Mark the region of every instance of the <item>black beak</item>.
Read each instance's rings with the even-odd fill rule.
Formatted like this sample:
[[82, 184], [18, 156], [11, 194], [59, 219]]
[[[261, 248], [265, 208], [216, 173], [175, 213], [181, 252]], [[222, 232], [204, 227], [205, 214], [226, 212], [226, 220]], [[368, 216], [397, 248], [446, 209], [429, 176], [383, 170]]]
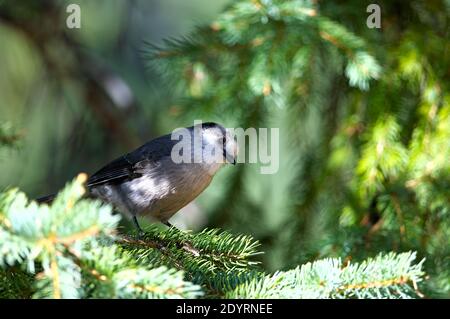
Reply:
[[226, 162], [230, 163], [231, 164], [236, 165], [236, 158], [232, 156], [224, 149], [223, 152], [223, 156]]

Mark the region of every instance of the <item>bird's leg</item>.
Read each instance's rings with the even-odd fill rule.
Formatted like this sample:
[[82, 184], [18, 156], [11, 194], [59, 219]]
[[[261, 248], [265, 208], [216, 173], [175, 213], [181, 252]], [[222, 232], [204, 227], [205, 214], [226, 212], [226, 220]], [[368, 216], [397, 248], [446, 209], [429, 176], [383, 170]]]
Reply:
[[162, 222], [162, 223], [170, 228], [173, 228], [171, 227], [178, 229], [176, 227], [172, 225], [169, 221], [166, 221]]
[[[192, 244], [188, 241], [185, 241], [179, 244], [178, 247], [190, 253], [195, 256], [199, 256], [200, 254], [198, 250], [194, 248]], [[144, 237], [145, 233], [145, 232], [140, 226], [136, 216], [133, 216], [132, 219], [135, 226], [139, 232], [139, 237]], [[156, 244], [157, 248], [161, 250], [166, 250], [167, 249], [166, 244], [163, 240], [162, 240], [157, 239], [152, 241]], [[163, 224], [176, 230], [182, 232], [182, 230], [180, 230], [169, 222], [164, 220]]]
[[140, 226], [136, 216], [134, 215], [132, 218], [134, 224], [138, 231], [140, 236], [144, 235], [145, 233], [141, 227]]
[[[138, 231], [138, 235], [141, 239], [145, 239], [143, 238], [146, 234], [146, 232], [141, 228], [136, 216], [132, 216], [134, 217], [132, 219], [134, 224]], [[161, 250], [165, 250], [166, 248], [164, 242], [161, 241], [161, 240], [155, 239], [157, 240], [152, 240], [155, 244], [157, 248]]]
[[[195, 248], [193, 246], [190, 242], [189, 240], [186, 240], [184, 241], [178, 245], [178, 248], [180, 248], [190, 253], [195, 256], [199, 256], [200, 254], [200, 252]], [[171, 224], [170, 222], [166, 221], [165, 221], [161, 223], [180, 232], [184, 233], [184, 231], [179, 229]]]

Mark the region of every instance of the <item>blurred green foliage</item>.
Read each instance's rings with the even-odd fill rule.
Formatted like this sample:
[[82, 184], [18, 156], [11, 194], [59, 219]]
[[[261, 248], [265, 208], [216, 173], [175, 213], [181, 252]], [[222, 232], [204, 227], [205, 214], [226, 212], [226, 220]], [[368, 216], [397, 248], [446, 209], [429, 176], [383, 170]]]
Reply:
[[[12, 137], [21, 136], [17, 149], [0, 148], [1, 186], [19, 186], [29, 194], [38, 196], [55, 191], [80, 171], [92, 172], [113, 158], [153, 137], [170, 131], [175, 127], [192, 125], [193, 119], [219, 122], [228, 127], [280, 127], [280, 171], [273, 175], [260, 175], [257, 165], [241, 165], [223, 170], [199, 200], [196, 214], [181, 213], [189, 228], [199, 229], [207, 225], [252, 235], [262, 242], [263, 264], [267, 270], [286, 269], [322, 257], [339, 257], [358, 261], [383, 251], [417, 250], [420, 258], [426, 257], [424, 266], [429, 278], [425, 283], [425, 296], [448, 297], [450, 293], [450, 163], [450, 105], [449, 2], [445, 0], [421, 1], [380, 1], [382, 29], [369, 29], [366, 25], [368, 1], [239, 1], [220, 15], [227, 1], [43, 1], [38, 3], [6, 1], [0, 3], [0, 125], [1, 143], [8, 144]], [[82, 29], [70, 30], [65, 27], [65, 4], [78, 2], [82, 9]], [[188, 40], [174, 40], [164, 43], [161, 38], [189, 36]]]

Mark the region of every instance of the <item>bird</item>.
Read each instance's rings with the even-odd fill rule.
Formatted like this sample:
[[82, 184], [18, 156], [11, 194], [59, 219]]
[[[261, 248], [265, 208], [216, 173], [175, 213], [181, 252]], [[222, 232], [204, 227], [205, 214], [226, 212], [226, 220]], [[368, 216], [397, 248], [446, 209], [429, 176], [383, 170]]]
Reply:
[[[134, 150], [121, 156], [107, 164], [89, 177], [86, 184], [88, 197], [99, 199], [103, 202], [110, 204], [118, 211], [131, 220], [139, 232], [143, 231], [136, 217], [145, 217], [156, 220], [168, 226], [173, 227], [168, 220], [182, 208], [191, 202], [207, 188], [215, 175], [225, 164], [236, 164], [238, 149], [237, 141], [232, 132], [221, 125], [213, 122], [195, 124], [183, 129], [183, 138], [173, 138], [173, 133], [161, 136], [146, 143]], [[57, 195], [53, 194], [36, 199], [40, 203], [50, 203]], [[187, 160], [181, 161], [175, 156], [182, 156]]]

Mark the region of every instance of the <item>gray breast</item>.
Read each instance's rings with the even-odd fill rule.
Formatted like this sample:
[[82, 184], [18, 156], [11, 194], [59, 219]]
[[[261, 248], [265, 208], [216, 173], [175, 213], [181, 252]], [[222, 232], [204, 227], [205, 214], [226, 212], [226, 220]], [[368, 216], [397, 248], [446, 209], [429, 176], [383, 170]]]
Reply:
[[92, 194], [114, 205], [118, 210], [131, 216], [135, 215], [140, 216], [150, 216], [165, 223], [171, 216], [198, 196], [209, 184], [212, 177], [205, 168], [200, 164], [174, 164], [170, 158], [166, 158], [157, 164], [147, 167], [143, 167], [141, 177], [115, 185], [103, 185], [96, 187], [91, 190]]

